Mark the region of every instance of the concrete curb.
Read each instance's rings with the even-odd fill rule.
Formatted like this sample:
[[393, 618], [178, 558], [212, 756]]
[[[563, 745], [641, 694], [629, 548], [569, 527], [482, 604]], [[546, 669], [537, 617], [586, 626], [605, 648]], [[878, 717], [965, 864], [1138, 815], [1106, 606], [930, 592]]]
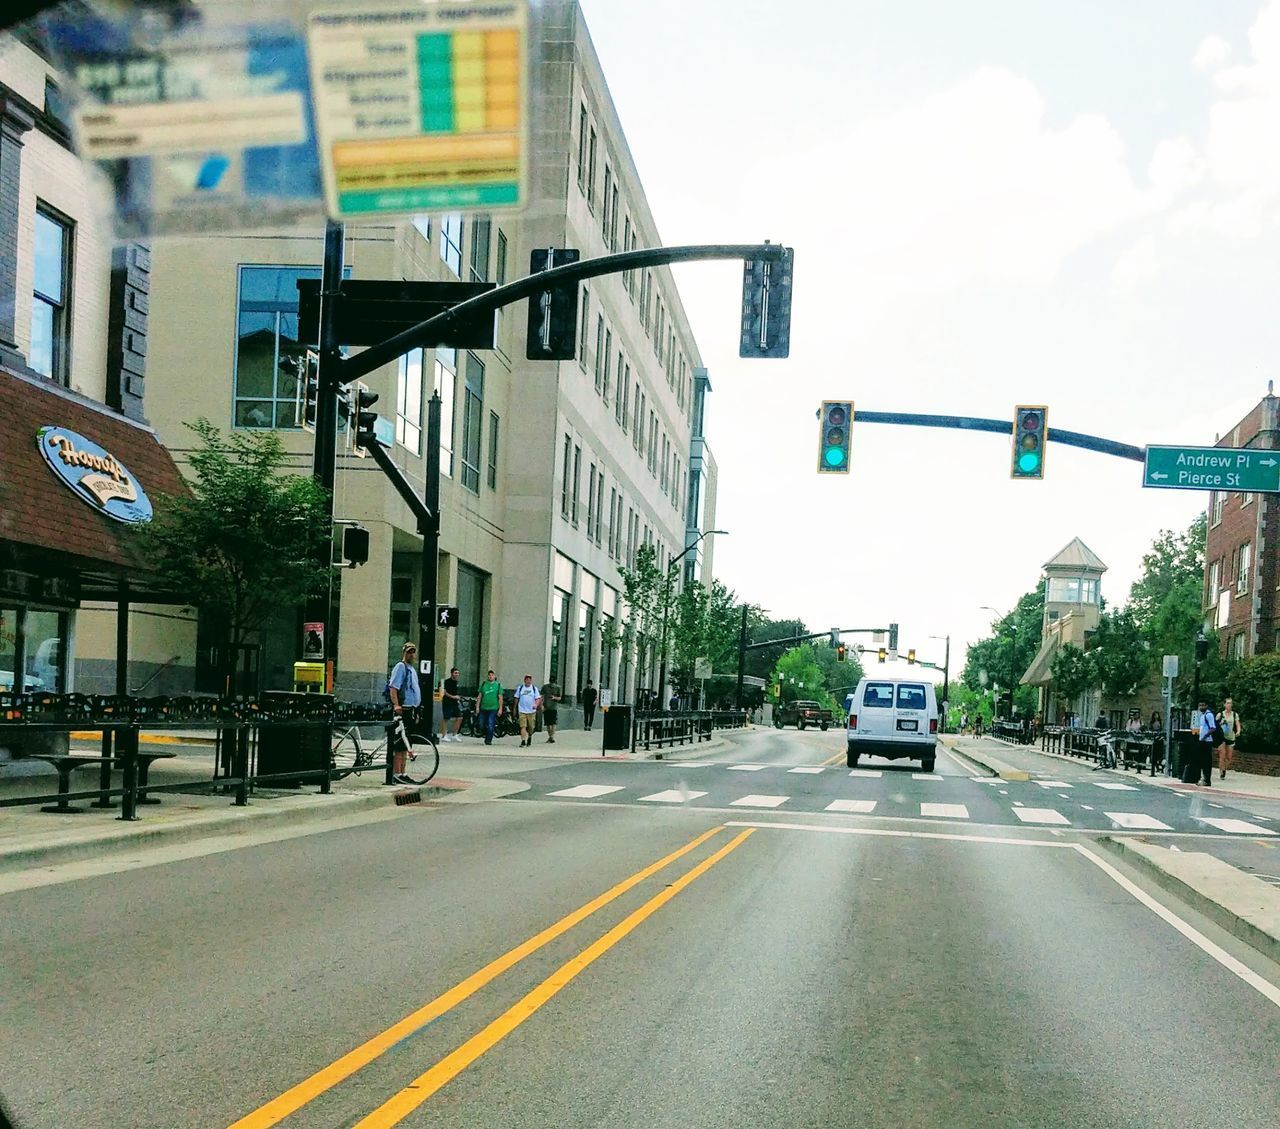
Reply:
[[1031, 774], [1027, 771], [1014, 768], [983, 750], [958, 749], [953, 741], [948, 741], [945, 736], [939, 738], [939, 742], [953, 755], [966, 759], [987, 770], [1001, 779], [1014, 782], [1024, 782], [1031, 780]]
[[304, 794], [290, 798], [289, 807], [255, 807], [233, 808], [228, 797], [228, 810], [207, 812], [166, 823], [145, 821], [96, 828], [93, 835], [32, 844], [18, 844], [0, 847], [0, 872], [58, 865], [66, 862], [93, 859], [146, 846], [178, 844], [272, 827], [283, 827], [330, 820], [351, 814], [398, 807], [396, 797], [415, 791], [425, 800], [451, 796], [471, 786], [468, 781], [451, 781], [447, 784], [432, 784], [316, 798], [324, 803], [292, 803], [307, 798]]
[[1177, 852], [1132, 838], [1101, 837], [1097, 841], [1150, 875], [1158, 885], [1175, 894], [1236, 937], [1272, 960], [1280, 962], [1280, 891], [1211, 855], [1195, 852]]

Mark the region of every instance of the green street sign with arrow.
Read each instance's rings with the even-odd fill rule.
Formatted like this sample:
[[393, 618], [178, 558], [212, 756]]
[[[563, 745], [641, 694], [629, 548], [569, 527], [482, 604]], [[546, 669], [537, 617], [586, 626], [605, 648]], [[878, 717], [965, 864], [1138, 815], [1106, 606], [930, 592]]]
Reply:
[[1251, 448], [1148, 446], [1146, 450], [1143, 485], [1147, 487], [1215, 491], [1280, 492], [1280, 452]]

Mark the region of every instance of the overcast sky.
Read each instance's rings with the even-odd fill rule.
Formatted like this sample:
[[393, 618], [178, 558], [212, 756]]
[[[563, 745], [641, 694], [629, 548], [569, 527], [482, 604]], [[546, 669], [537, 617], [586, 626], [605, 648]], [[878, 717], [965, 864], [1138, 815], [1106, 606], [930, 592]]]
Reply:
[[775, 240], [796, 248], [791, 359], [747, 362], [736, 357], [741, 269], [716, 264], [680, 267], [676, 276], [713, 384], [707, 431], [720, 468], [716, 573], [743, 597], [819, 628], [900, 622], [902, 643], [940, 661], [942, 646], [926, 636], [952, 634], [953, 662], [993, 619], [980, 605], [1006, 608], [1037, 581], [1042, 563], [1077, 534], [1109, 565], [1103, 596], [1122, 603], [1158, 530], [1184, 526], [1207, 504], [1207, 494], [1142, 489], [1140, 464], [1053, 445], [1043, 483], [1009, 481], [1009, 440], [997, 436], [855, 424], [851, 475], [817, 478], [817, 409], [822, 398], [853, 398], [858, 409], [923, 411], [1010, 418], [1015, 403], [1048, 403], [1050, 424], [1134, 443], [1211, 443], [1261, 398], [1280, 361], [1280, 0], [1074, 0], [845, 0], [651, 0], [644, 4], [583, 0], [589, 26], [665, 243]]

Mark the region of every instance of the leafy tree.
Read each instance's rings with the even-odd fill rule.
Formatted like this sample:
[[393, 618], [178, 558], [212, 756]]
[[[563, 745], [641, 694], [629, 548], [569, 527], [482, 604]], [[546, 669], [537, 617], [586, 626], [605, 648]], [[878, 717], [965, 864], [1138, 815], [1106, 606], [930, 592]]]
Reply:
[[1088, 654], [1093, 671], [1095, 686], [1099, 684], [1108, 698], [1127, 698], [1136, 693], [1148, 676], [1151, 670], [1149, 643], [1138, 628], [1134, 613], [1128, 607], [1119, 611], [1104, 614], [1100, 618], [1098, 627], [1090, 643]]
[[708, 658], [715, 673], [735, 673], [742, 607], [733, 591], [715, 579], [708, 588], [697, 581], [690, 582], [674, 599], [671, 617], [671, 643], [670, 648], [673, 683], [686, 690], [693, 685], [695, 660], [700, 657]]
[[1072, 712], [1080, 696], [1096, 684], [1097, 674], [1095, 666], [1086, 652], [1074, 644], [1067, 643], [1060, 648], [1052, 661], [1051, 670], [1054, 691]]
[[199, 440], [188, 460], [194, 476], [187, 494], [157, 496], [153, 521], [135, 528], [137, 554], [168, 588], [191, 595], [191, 602], [226, 627], [224, 687], [230, 687], [234, 652], [282, 608], [294, 607], [325, 591], [333, 576], [327, 546], [331, 539], [326, 494], [312, 478], [282, 473], [287, 454], [276, 432], [242, 432], [224, 436], [204, 418], [187, 425]]
[[772, 676], [772, 681], [779, 686], [778, 701], [783, 704], [797, 700], [815, 700], [827, 707], [838, 709], [826, 687], [824, 674], [815, 657], [815, 648], [809, 644], [802, 644], [786, 651], [778, 660]]
[[[1240, 715], [1243, 727], [1238, 746], [1243, 750], [1280, 754], [1280, 653], [1272, 652], [1254, 656], [1236, 664], [1227, 677], [1226, 682], [1234, 708]], [[1213, 695], [1210, 700], [1218, 703], [1223, 695]]]
[[812, 646], [815, 661], [821, 670], [824, 678], [824, 688], [830, 693], [838, 708], [837, 712], [843, 708], [843, 701], [846, 688], [853, 690], [863, 676], [864, 670], [856, 652], [852, 648], [848, 649], [845, 662], [840, 662], [835, 649], [824, 643], [819, 643]]
[[960, 681], [970, 690], [978, 694], [996, 684], [1007, 690], [1012, 676], [1016, 690], [1013, 700], [1016, 708], [1023, 712], [1035, 712], [1038, 696], [1036, 688], [1017, 685], [1020, 679], [1030, 665], [1039, 648], [1042, 634], [1044, 601], [1044, 581], [1018, 599], [1013, 609], [993, 624], [993, 635], [978, 641], [969, 648]]
[[655, 547], [646, 544], [637, 551], [634, 569], [620, 568], [624, 602], [621, 628], [617, 631], [616, 640], [626, 654], [636, 654], [636, 670], [645, 671], [658, 643], [658, 635], [661, 630], [662, 598], [669, 579], [657, 565]]
[[[794, 619], [769, 619], [758, 609], [754, 609], [755, 614], [750, 617], [748, 623], [748, 641], [753, 644], [774, 639], [785, 639], [807, 634], [809, 630], [802, 620]], [[762, 648], [747, 652], [744, 669], [746, 674], [769, 680], [780, 655], [786, 648], [781, 644], [776, 648]]]

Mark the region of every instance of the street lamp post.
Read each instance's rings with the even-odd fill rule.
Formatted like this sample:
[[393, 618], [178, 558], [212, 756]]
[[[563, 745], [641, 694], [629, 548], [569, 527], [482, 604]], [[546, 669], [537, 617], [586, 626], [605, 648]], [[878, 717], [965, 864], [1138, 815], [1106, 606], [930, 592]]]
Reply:
[[949, 700], [949, 665], [950, 637], [949, 634], [943, 637], [935, 636], [929, 636], [933, 640], [945, 639], [944, 665], [943, 707], [944, 726], [945, 728], [945, 707]]
[[713, 535], [728, 535], [726, 530], [713, 529], [701, 532], [696, 539], [679, 554], [668, 562], [663, 592], [663, 614], [661, 644], [660, 674], [658, 688], [660, 699], [660, 708], [665, 709], [666, 697], [667, 649], [669, 614], [673, 583], [673, 573], [675, 565], [690, 552], [706, 537]]

